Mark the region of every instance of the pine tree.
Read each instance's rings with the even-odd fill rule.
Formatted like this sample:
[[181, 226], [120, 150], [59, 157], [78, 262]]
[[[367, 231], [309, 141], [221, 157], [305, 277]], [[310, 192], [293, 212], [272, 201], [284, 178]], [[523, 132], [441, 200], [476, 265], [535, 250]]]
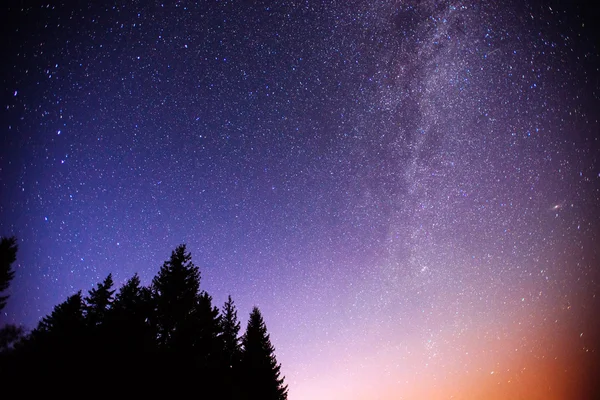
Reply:
[[222, 371], [225, 391], [222, 396], [223, 399], [239, 399], [243, 393], [240, 383], [241, 342], [239, 334], [241, 325], [237, 317], [237, 310], [230, 295], [224, 305], [222, 310], [221, 325], [223, 350], [224, 364]]
[[[193, 263], [185, 245], [180, 245], [173, 251], [169, 260], [165, 262], [149, 287], [142, 286], [137, 273], [115, 293], [111, 273], [83, 298], [80, 290], [55, 307], [50, 315], [43, 318], [35, 330], [20, 340], [23, 330], [13, 325], [0, 332], [0, 375], [10, 368], [10, 374], [5, 381], [17, 384], [17, 377], [26, 376], [39, 383], [50, 373], [75, 382], [125, 384], [132, 387], [137, 383], [127, 378], [132, 370], [152, 381], [154, 391], [166, 388], [187, 391], [201, 389], [200, 396], [205, 399], [238, 399], [287, 400], [287, 389], [280, 371], [265, 323], [257, 306], [252, 310], [245, 334], [240, 338], [240, 326], [235, 305], [230, 295], [223, 307], [223, 315], [213, 304], [211, 295], [200, 289], [200, 271]], [[16, 257], [16, 245], [14, 239], [3, 239], [0, 260], [6, 266], [2, 288], [6, 289], [14, 274], [9, 267]], [[116, 382], [120, 376], [124, 382]]]
[[81, 333], [85, 325], [84, 320], [84, 305], [80, 290], [77, 293], [67, 298], [66, 301], [54, 307], [52, 313], [41, 320], [34, 332], [51, 335], [53, 338], [64, 340], [66, 343], [68, 338]]
[[128, 280], [119, 290], [115, 297], [112, 309], [109, 315], [109, 319], [110, 323], [116, 331], [115, 333], [129, 346], [140, 349], [144, 348], [149, 349], [151, 338], [150, 328], [148, 322], [152, 317], [153, 308], [152, 295], [150, 289], [142, 286], [137, 272], [133, 277]]
[[[14, 272], [12, 268], [12, 265], [16, 259], [16, 255], [18, 248], [15, 237], [5, 238], [4, 237], [0, 239], [0, 294], [9, 288], [10, 283], [14, 277]], [[9, 295], [0, 296], [0, 311], [2, 311], [6, 305]]]
[[113, 347], [107, 323], [107, 317], [111, 309], [114, 299], [114, 295], [112, 274], [109, 274], [102, 282], [97, 284], [97, 288], [93, 288], [89, 291], [89, 295], [84, 298], [84, 310], [86, 326], [86, 347], [91, 357], [108, 363], [109, 355]]
[[157, 371], [160, 366], [155, 358], [156, 342], [149, 323], [153, 312], [152, 294], [148, 288], [141, 286], [140, 277], [136, 274], [128, 280], [119, 290], [116, 295], [110, 311], [107, 315], [106, 324], [104, 331], [110, 342], [113, 371], [120, 376], [125, 376], [134, 370], [141, 375], [149, 377]]
[[111, 290], [113, 286], [112, 274], [109, 274], [102, 283], [97, 283], [97, 288], [93, 288], [89, 291], [89, 295], [84, 299], [86, 303], [85, 306], [86, 318], [89, 326], [94, 328], [101, 324], [105, 321], [106, 315], [109, 311], [113, 302], [113, 297], [115, 290]]
[[193, 348], [196, 361], [196, 365], [200, 368], [209, 369], [215, 372], [222, 367], [224, 358], [222, 351], [223, 347], [222, 343], [221, 322], [221, 318], [218, 308], [212, 305], [212, 297], [204, 291], [199, 296], [197, 305], [192, 320], [193, 326], [190, 326], [188, 340]]
[[29, 363], [35, 366], [37, 372], [43, 375], [45, 371], [60, 374], [76, 375], [87, 354], [88, 343], [85, 339], [86, 327], [84, 315], [84, 304], [80, 290], [64, 302], [54, 307], [52, 313], [41, 320], [24, 344], [26, 351], [31, 358]]
[[191, 254], [186, 251], [186, 247], [183, 243], [172, 252], [170, 260], [165, 262], [152, 282], [152, 291], [155, 304], [154, 326], [156, 331], [159, 346], [164, 349], [173, 350], [183, 350], [179, 342], [183, 341], [187, 335], [185, 327], [192, 325], [190, 320], [193, 316], [197, 305], [200, 281], [200, 271], [191, 261]]
[[119, 290], [115, 297], [113, 308], [115, 311], [129, 315], [127, 316], [137, 313], [140, 304], [142, 300], [141, 296], [142, 292], [141, 282], [137, 272], [133, 277], [128, 280]]
[[241, 348], [240, 344], [241, 340], [239, 336], [240, 328], [240, 323], [238, 320], [236, 307], [230, 295], [223, 307], [221, 325], [225, 360], [226, 358], [227, 367], [231, 369], [237, 366], [237, 365], [241, 359]]
[[143, 350], [151, 350], [154, 343], [148, 322], [152, 317], [153, 306], [151, 293], [148, 288], [141, 286], [140, 279], [137, 273], [128, 280], [120, 289], [116, 295], [111, 312], [109, 314], [109, 322], [112, 334], [116, 335], [119, 343], [119, 352], [125, 351], [130, 352], [139, 352]]
[[277, 362], [267, 329], [259, 309], [255, 306], [250, 315], [246, 331], [242, 339], [242, 356], [241, 371], [244, 377], [244, 392], [248, 395], [248, 399], [277, 400], [287, 400], [287, 385], [284, 385], [284, 377], [280, 377], [280, 370], [281, 366]]

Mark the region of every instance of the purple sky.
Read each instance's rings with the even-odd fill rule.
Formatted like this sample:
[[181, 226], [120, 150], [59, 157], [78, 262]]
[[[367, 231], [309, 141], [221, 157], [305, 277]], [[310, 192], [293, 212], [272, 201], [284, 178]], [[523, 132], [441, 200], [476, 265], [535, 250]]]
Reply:
[[554, 2], [380, 1], [238, 1], [87, 3], [74, 8], [56, 3], [3, 5], [3, 79], [0, 154], [0, 236], [17, 235], [20, 248], [9, 303], [0, 321], [33, 326], [57, 304], [79, 289], [87, 290], [111, 272], [119, 285], [137, 272], [147, 284], [177, 244], [186, 243], [202, 273], [202, 285], [220, 306], [231, 293], [244, 324], [253, 304], [261, 307], [290, 389], [290, 400], [436, 398], [562, 398], [581, 382], [588, 355], [598, 351], [592, 315], [599, 305], [598, 215], [600, 204], [599, 132], [600, 88], [597, 32], [592, 31], [590, 9], [557, 7]]

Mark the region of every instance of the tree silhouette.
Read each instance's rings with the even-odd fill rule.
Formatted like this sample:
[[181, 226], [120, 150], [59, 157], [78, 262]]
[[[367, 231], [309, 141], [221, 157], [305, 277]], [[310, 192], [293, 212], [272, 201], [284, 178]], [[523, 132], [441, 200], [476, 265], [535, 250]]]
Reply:
[[221, 367], [223, 358], [222, 356], [221, 319], [218, 308], [212, 305], [212, 297], [207, 293], [203, 291], [199, 296], [197, 305], [192, 319], [194, 326], [189, 330], [190, 336], [194, 350], [197, 365], [201, 368], [206, 368], [215, 369]]
[[26, 373], [32, 379], [41, 379], [50, 373], [58, 375], [69, 376], [73, 379], [80, 379], [82, 374], [81, 366], [85, 364], [90, 348], [86, 333], [86, 327], [84, 315], [84, 303], [80, 291], [67, 298], [65, 302], [55, 306], [51, 314], [43, 318], [25, 341], [21, 350], [23, 356], [18, 369], [14, 369], [16, 374], [20, 368], [20, 374]]
[[[0, 238], [0, 293], [7, 290], [13, 278], [15, 273], [12, 268], [12, 264], [16, 261], [16, 255], [18, 248], [15, 237], [5, 238]], [[0, 331], [0, 352], [5, 352], [11, 349], [14, 343], [22, 338], [24, 331], [23, 327], [12, 324], [6, 324]], [[9, 295], [0, 296], [0, 312], [6, 306]]]
[[[135, 273], [116, 293], [110, 307], [106, 310], [103, 320], [92, 331], [91, 350], [96, 366], [95, 374], [96, 378], [103, 376], [110, 382], [123, 388], [135, 390], [136, 383], [127, 377], [134, 371], [141, 376], [145, 376], [149, 381], [154, 381], [158, 376], [160, 369], [165, 367], [156, 358], [156, 338], [149, 323], [154, 307], [150, 289], [141, 285], [139, 276]], [[106, 370], [96, 368], [100, 365], [111, 365], [110, 374]], [[99, 350], [94, 354], [94, 349]], [[102, 296], [105, 300], [107, 296]]]
[[90, 327], [94, 328], [101, 324], [105, 321], [105, 318], [111, 307], [113, 302], [113, 297], [115, 290], [111, 290], [113, 286], [112, 274], [109, 274], [102, 283], [98, 283], [97, 288], [93, 288], [89, 291], [89, 295], [84, 299], [86, 303], [84, 308], [85, 310], [87, 323]]
[[163, 349], [177, 350], [181, 341], [185, 342], [187, 334], [186, 329], [193, 325], [190, 320], [194, 316], [194, 312], [198, 302], [198, 296], [200, 281], [200, 271], [191, 261], [191, 254], [186, 251], [186, 247], [183, 243], [173, 251], [169, 261], [165, 261], [158, 274], [152, 281], [152, 293], [155, 303], [155, 312], [153, 324], [157, 335], [158, 345]]
[[[15, 237], [6, 238], [4, 237], [0, 239], [0, 293], [1, 293], [7, 290], [14, 276], [14, 272], [12, 268], [12, 265], [16, 259], [16, 255], [18, 248]], [[9, 295], [0, 295], [0, 311], [2, 311], [6, 305]]]
[[225, 389], [229, 388], [223, 396], [226, 399], [237, 399], [241, 397], [240, 375], [239, 371], [241, 359], [241, 339], [239, 335], [240, 331], [240, 323], [238, 320], [236, 307], [230, 295], [224, 305], [222, 311], [221, 324], [224, 364], [223, 377]]
[[119, 290], [115, 298], [114, 309], [129, 315], [132, 315], [138, 312], [140, 304], [142, 300], [142, 288], [139, 276], [136, 272], [133, 277], [128, 280]]
[[119, 290], [116, 295], [110, 312], [107, 316], [107, 328], [113, 338], [114, 352], [122, 355], [125, 354], [139, 353], [143, 351], [152, 351], [154, 347], [154, 339], [148, 321], [151, 317], [153, 308], [151, 293], [148, 288], [141, 286], [140, 277], [136, 274], [128, 280]]
[[81, 337], [85, 329], [84, 308], [85, 307], [80, 290], [75, 294], [68, 297], [66, 301], [54, 307], [52, 313], [41, 320], [37, 328], [31, 333], [34, 339], [40, 338], [45, 341], [51, 340], [55, 350], [59, 350], [72, 349], [78, 340], [73, 341], [73, 339], [77, 339]]
[[6, 352], [12, 349], [13, 345], [19, 340], [23, 337], [24, 331], [23, 327], [12, 324], [6, 324], [0, 331], [0, 353]]
[[278, 364], [274, 353], [275, 349], [271, 343], [269, 335], [265, 323], [258, 307], [254, 307], [250, 315], [246, 331], [242, 339], [243, 350], [242, 355], [241, 371], [244, 377], [244, 391], [248, 399], [281, 400], [287, 400], [287, 385], [284, 385], [284, 377], [280, 377], [280, 371], [281, 365]]
[[[140, 391], [139, 382], [130, 378], [132, 371], [150, 381], [153, 393], [164, 390], [187, 392], [200, 389], [199, 396], [205, 399], [249, 399], [282, 400], [287, 398], [287, 392], [262, 315], [256, 306], [252, 311], [245, 334], [240, 338], [240, 326], [235, 305], [230, 295], [225, 303], [221, 314], [208, 293], [200, 290], [200, 271], [193, 263], [185, 245], [180, 245], [172, 252], [169, 260], [164, 263], [149, 287], [143, 287], [137, 273], [115, 292], [111, 274], [89, 291], [85, 299], [79, 291], [54, 308], [31, 333], [23, 337], [23, 329], [12, 325], [0, 330], [0, 373], [5, 388], [18, 385], [23, 375], [38, 383], [47, 381], [49, 376], [60, 376], [72, 382], [108, 385], [115, 388]], [[3, 265], [8, 265], [5, 282], [9, 282], [13, 275], [9, 265], [15, 260], [16, 246], [13, 239], [4, 241]]]
[[[4, 382], [8, 382], [12, 376], [6, 372], [19, 370], [15, 361], [14, 346], [23, 340], [24, 336], [24, 328], [13, 324], [7, 324], [0, 329], [0, 374], [3, 378], [3, 387], [5, 390], [8, 385]], [[0, 240], [0, 294], [7, 290], [15, 274], [12, 265], [16, 260], [16, 255], [18, 248], [15, 237], [6, 238], [2, 237]], [[0, 295], [0, 312], [6, 306], [9, 295]]]
[[111, 309], [114, 299], [114, 295], [112, 274], [109, 274], [102, 282], [97, 284], [97, 288], [93, 288], [89, 291], [89, 295], [84, 298], [85, 303], [84, 305], [85, 321], [87, 332], [88, 348], [95, 358], [107, 359], [108, 355], [113, 349], [112, 339], [114, 339], [114, 335], [111, 335], [110, 328], [107, 323], [107, 316]]
[[239, 335], [240, 329], [240, 323], [238, 320], [236, 307], [230, 295], [223, 307], [222, 314], [221, 326], [224, 350], [224, 354], [228, 368], [232, 369], [238, 366], [241, 359], [241, 339]]

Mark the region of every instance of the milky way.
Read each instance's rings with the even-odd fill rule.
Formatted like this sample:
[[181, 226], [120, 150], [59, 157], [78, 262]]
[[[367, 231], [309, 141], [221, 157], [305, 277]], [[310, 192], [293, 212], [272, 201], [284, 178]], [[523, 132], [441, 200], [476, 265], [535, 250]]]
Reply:
[[87, 290], [111, 272], [120, 284], [137, 272], [147, 284], [176, 245], [186, 242], [202, 272], [202, 285], [220, 306], [230, 293], [245, 316], [256, 303], [263, 311], [292, 399], [583, 398], [596, 361], [598, 326], [593, 317], [600, 304], [598, 263], [600, 59], [588, 9], [544, 3], [459, 1], [355, 1], [263, 1], [139, 2], [71, 8], [56, 4], [3, 6], [5, 30], [0, 159], [0, 235], [19, 237], [19, 258], [8, 306], [0, 321], [33, 326], [58, 303], [79, 289]]

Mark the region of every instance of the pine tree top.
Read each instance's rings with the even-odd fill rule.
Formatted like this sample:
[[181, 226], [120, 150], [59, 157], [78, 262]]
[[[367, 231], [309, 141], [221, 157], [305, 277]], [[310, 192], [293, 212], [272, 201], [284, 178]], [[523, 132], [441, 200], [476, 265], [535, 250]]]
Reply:
[[258, 398], [274, 400], [283, 400], [287, 399], [287, 385], [284, 385], [284, 379], [280, 373], [281, 365], [277, 363], [275, 355], [275, 349], [270, 340], [266, 325], [259, 309], [255, 306], [251, 312], [246, 331], [242, 339], [243, 354], [242, 357], [242, 368], [247, 374], [248, 390], [252, 398]]

